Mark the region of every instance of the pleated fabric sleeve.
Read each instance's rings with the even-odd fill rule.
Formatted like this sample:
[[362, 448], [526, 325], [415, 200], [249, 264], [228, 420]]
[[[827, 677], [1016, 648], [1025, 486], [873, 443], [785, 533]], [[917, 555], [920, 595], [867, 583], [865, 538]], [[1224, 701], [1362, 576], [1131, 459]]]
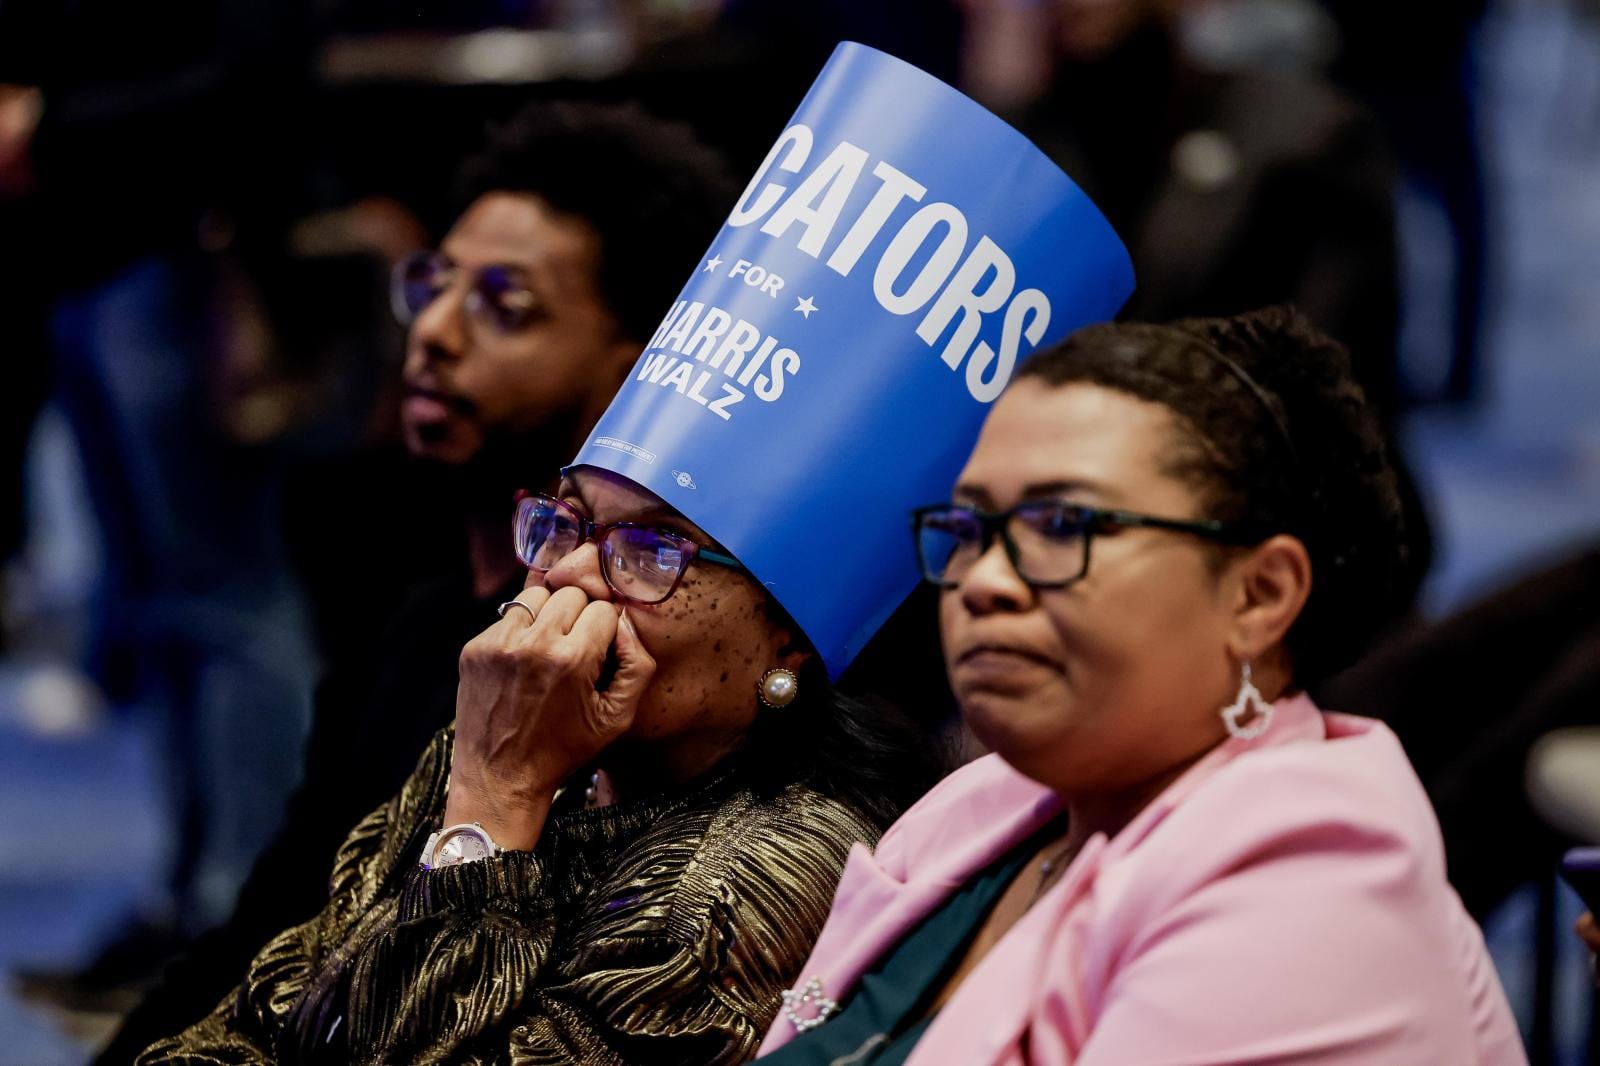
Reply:
[[245, 983], [195, 1026], [146, 1050], [139, 1063], [414, 1062], [565, 1064], [734, 1063], [751, 1058], [822, 926], [850, 845], [876, 840], [876, 829], [850, 808], [797, 784], [756, 790], [737, 765], [680, 794], [598, 809], [557, 809], [537, 849], [434, 871], [418, 869], [416, 856], [442, 817], [452, 742], [448, 729], [435, 739], [399, 796], [361, 822], [341, 851], [331, 880], [329, 903], [317, 917], [276, 937], [255, 957]]

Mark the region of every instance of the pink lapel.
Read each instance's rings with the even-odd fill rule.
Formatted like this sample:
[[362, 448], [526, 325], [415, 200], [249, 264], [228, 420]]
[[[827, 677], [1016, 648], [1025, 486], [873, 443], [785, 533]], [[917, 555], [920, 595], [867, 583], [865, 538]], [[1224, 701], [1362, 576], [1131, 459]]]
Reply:
[[[851, 851], [827, 922], [795, 987], [796, 996], [808, 988], [834, 1001], [844, 1002], [862, 975], [970, 877], [1050, 820], [1061, 809], [1059, 799], [1047, 789], [1021, 776], [995, 756], [986, 756], [947, 778], [896, 825], [875, 854], [858, 843]], [[764, 1054], [785, 1043], [797, 1033], [793, 1022], [781, 1013], [761, 1048]], [[814, 1000], [797, 1009], [801, 1019], [816, 1016]]]
[[[1093, 888], [1101, 871], [1136, 847], [1180, 802], [1222, 767], [1248, 752], [1308, 740], [1320, 740], [1326, 735], [1322, 713], [1303, 695], [1275, 703], [1273, 720], [1268, 731], [1253, 741], [1229, 740], [1204, 756], [1110, 841], [1101, 833], [1091, 838], [1063, 876], [976, 967], [942, 1011], [907, 1060], [907, 1066], [932, 1066], [939, 1063], [983, 1064], [1009, 1061], [1007, 1049], [1019, 1047], [1044, 995], [1052, 989], [1067, 993], [1052, 998], [1066, 1016], [1055, 1018], [1068, 1047], [1082, 1046], [1093, 1026], [1088, 996], [1074, 986], [1076, 974], [1054, 972], [1062, 963], [1063, 940], [1073, 935], [1068, 927], [1074, 910]], [[1021, 839], [1026, 833], [1013, 835], [1006, 846]]]
[[[1059, 882], [1032, 907], [973, 970], [912, 1051], [905, 1066], [929, 1066], [936, 1063], [984, 1064], [1007, 1061], [1006, 1049], [1018, 1046], [1044, 992], [1061, 981], [1047, 970], [1057, 954], [1059, 928], [1080, 899], [1091, 890], [1109, 848], [1106, 836], [1097, 834], [1088, 841]], [[1067, 1024], [1086, 1032], [1089, 1024], [1088, 1017], [1067, 1018]]]
[[[851, 851], [829, 919], [795, 987], [797, 996], [813, 981], [814, 997], [799, 1010], [800, 1018], [815, 1017], [815, 994], [843, 1003], [863, 974], [962, 883], [1046, 823], [1061, 809], [1058, 797], [991, 755], [953, 773], [890, 830], [875, 855], [859, 844]], [[909, 1066], [949, 1063], [974, 1064], [1006, 1061], [1006, 1049], [1017, 1047], [1044, 992], [1076, 978], [1052, 970], [1060, 961], [1059, 944], [1072, 911], [1094, 885], [1101, 870], [1137, 846], [1177, 804], [1225, 764], [1252, 750], [1326, 736], [1321, 712], [1304, 695], [1277, 702], [1270, 729], [1253, 741], [1229, 740], [1206, 755], [1109, 842], [1102, 834], [1091, 838], [1063, 876], [981, 962], [936, 1019], [907, 1062]], [[1067, 1028], [1085, 1036], [1092, 1025], [1083, 995], [1070, 993], [1061, 999], [1072, 1016], [1060, 1020]], [[767, 1054], [797, 1034], [793, 1023], [781, 1013], [760, 1049]]]

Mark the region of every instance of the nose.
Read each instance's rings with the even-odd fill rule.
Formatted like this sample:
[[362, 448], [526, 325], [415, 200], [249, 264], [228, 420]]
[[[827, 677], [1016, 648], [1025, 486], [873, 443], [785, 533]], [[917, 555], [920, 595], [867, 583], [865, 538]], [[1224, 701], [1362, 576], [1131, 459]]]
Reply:
[[581, 589], [589, 600], [612, 601], [616, 596], [603, 576], [598, 546], [592, 542], [586, 542], [568, 554], [556, 563], [544, 576], [545, 587], [552, 592], [564, 587], [575, 586]]
[[973, 615], [984, 615], [1002, 612], [1016, 612], [1028, 609], [1033, 603], [1034, 591], [1018, 574], [1007, 554], [1001, 540], [997, 537], [974, 563], [958, 583], [957, 591], [965, 608]]
[[465, 317], [465, 294], [458, 285], [450, 285], [423, 308], [412, 322], [407, 345], [407, 371], [413, 373], [421, 369], [421, 364], [433, 361], [455, 361], [464, 354], [468, 341]]

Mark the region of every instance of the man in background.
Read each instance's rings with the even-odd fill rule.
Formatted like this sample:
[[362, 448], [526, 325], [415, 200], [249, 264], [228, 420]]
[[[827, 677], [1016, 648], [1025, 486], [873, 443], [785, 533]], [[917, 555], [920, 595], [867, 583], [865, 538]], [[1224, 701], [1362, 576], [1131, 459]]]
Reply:
[[[558, 468], [575, 454], [733, 203], [736, 191], [719, 158], [683, 131], [627, 109], [558, 104], [532, 107], [510, 122], [461, 173], [463, 209], [438, 249], [408, 258], [395, 270], [395, 306], [409, 323], [400, 414], [406, 450], [435, 475], [369, 505], [359, 521], [375, 541], [441, 507], [460, 515], [464, 549], [454, 572], [417, 587], [394, 616], [361, 619], [379, 633], [369, 659], [329, 677], [320, 690], [303, 777], [277, 836], [255, 865], [229, 921], [197, 942], [125, 1022], [98, 1061], [127, 1062], [150, 1042], [198, 1020], [239, 982], [251, 957], [275, 934], [312, 916], [325, 901], [327, 872], [347, 830], [399, 788], [431, 735], [453, 718], [459, 650], [521, 586], [525, 575], [512, 550], [511, 519], [517, 489], [553, 489]], [[373, 585], [406, 581], [407, 572], [366, 574]]]

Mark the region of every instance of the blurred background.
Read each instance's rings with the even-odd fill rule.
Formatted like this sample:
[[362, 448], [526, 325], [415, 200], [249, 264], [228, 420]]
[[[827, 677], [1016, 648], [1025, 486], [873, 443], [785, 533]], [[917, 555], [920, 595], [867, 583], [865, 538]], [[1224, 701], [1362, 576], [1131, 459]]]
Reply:
[[1454, 881], [1485, 928], [1535, 1064], [1591, 1062], [1595, 1007], [1587, 957], [1569, 931], [1581, 906], [1554, 874], [1563, 848], [1600, 839], [1600, 636], [1600, 3], [1562, 0], [757, 0], [176, 0], [159, 13], [113, 0], [0, 0], [0, 972], [0, 1060], [26, 1066], [88, 1061], [164, 959], [223, 917], [295, 782], [318, 679], [364, 654], [408, 586], [461, 564], [460, 524], [402, 462], [396, 414], [404, 336], [388, 305], [390, 267], [449, 228], [452, 174], [494, 123], [533, 99], [625, 100], [686, 124], [750, 174], [838, 40], [862, 40], [918, 64], [1011, 118], [1085, 187], [1124, 235], [1140, 272], [1135, 317], [1219, 314], [1291, 299], [1351, 346], [1361, 376], [1392, 427], [1411, 476], [1418, 564], [1411, 615], [1322, 700], [1394, 723], [1439, 809]]

